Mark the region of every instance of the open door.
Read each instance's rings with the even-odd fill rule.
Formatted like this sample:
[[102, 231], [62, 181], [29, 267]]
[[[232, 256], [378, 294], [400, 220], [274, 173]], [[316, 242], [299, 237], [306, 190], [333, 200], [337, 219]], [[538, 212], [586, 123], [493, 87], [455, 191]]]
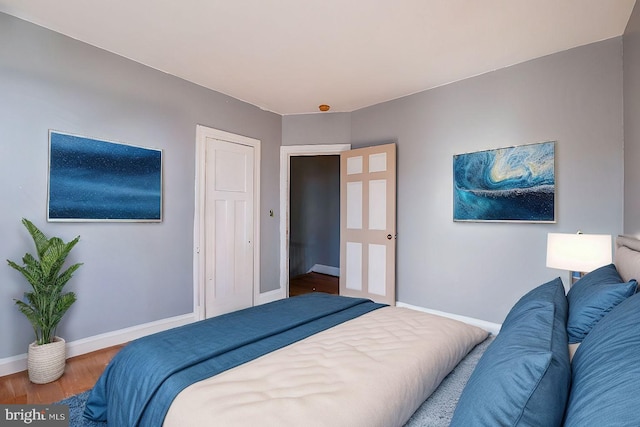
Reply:
[[340, 262], [340, 294], [346, 296], [365, 297], [381, 303], [395, 305], [396, 204], [396, 144], [388, 144], [341, 152], [340, 172], [341, 177]]

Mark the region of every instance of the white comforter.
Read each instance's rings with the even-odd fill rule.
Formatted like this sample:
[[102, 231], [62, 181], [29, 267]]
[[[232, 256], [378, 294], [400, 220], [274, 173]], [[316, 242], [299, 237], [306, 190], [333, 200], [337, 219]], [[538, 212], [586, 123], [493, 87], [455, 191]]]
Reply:
[[404, 308], [384, 307], [339, 325], [240, 366], [189, 386], [178, 395], [170, 407], [164, 423], [164, 427], [207, 426], [310, 426], [381, 427], [402, 426], [419, 406], [437, 387], [444, 378], [473, 347], [487, 337], [488, 333], [482, 329], [450, 319]]

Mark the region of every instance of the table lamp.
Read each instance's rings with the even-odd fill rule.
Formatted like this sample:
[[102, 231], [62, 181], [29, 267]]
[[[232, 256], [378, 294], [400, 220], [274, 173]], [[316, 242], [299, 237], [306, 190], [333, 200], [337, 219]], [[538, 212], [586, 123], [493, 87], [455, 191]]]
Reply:
[[579, 232], [575, 234], [559, 233], [548, 233], [547, 242], [547, 250], [546, 267], [570, 271], [570, 286], [586, 273], [612, 262], [612, 240], [611, 235], [585, 234]]

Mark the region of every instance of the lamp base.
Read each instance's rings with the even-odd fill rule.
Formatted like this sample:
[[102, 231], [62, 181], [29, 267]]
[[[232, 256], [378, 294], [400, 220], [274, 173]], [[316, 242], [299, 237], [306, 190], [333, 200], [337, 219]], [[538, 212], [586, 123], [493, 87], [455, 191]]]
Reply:
[[582, 278], [585, 274], [584, 272], [570, 271], [570, 286], [573, 286], [578, 280]]

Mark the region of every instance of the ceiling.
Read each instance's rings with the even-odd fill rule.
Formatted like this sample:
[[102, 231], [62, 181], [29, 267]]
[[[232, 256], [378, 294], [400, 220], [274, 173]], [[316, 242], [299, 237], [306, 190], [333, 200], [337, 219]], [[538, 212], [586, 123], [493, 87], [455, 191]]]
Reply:
[[249, 0], [0, 0], [0, 11], [34, 23], [165, 72], [282, 115], [317, 112], [319, 104], [330, 104], [332, 112], [347, 112], [421, 91], [578, 46], [622, 35], [636, 0]]

